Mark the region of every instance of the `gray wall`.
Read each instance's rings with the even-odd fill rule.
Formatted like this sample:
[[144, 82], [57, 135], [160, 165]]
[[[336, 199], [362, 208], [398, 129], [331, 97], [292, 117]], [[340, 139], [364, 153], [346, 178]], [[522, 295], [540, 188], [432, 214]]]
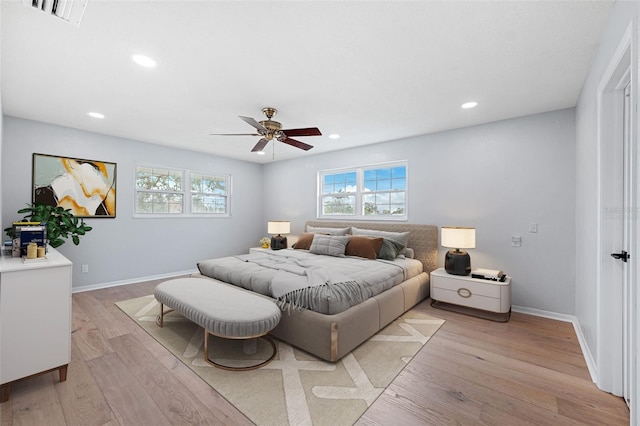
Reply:
[[575, 248], [577, 261], [576, 266], [576, 282], [575, 313], [592, 356], [597, 357], [597, 304], [598, 298], [596, 282], [596, 266], [599, 261], [596, 256], [597, 242], [596, 226], [599, 213], [597, 205], [597, 160], [597, 92], [598, 86], [629, 22], [640, 17], [640, 2], [625, 2], [617, 1], [609, 17], [607, 27], [599, 45], [598, 51], [584, 85], [576, 109], [576, 230], [577, 236]]
[[[261, 191], [262, 169], [260, 165], [165, 147], [5, 116], [1, 168], [3, 229], [21, 217], [16, 212], [31, 201], [31, 172], [32, 152], [113, 162], [117, 163], [117, 217], [113, 219], [91, 219], [87, 221], [94, 229], [83, 238], [78, 247], [69, 242], [58, 249], [74, 263], [73, 280], [74, 288], [124, 281], [132, 281], [137, 278], [158, 276], [195, 269], [197, 261], [217, 256], [247, 252], [248, 248], [254, 246], [266, 230], [261, 209], [263, 204]], [[134, 169], [136, 161], [172, 167], [231, 174], [233, 195], [230, 218], [162, 219], [133, 219], [134, 183]], [[80, 274], [82, 264], [89, 264], [89, 274]]]
[[[30, 200], [31, 154], [36, 152], [110, 161], [118, 163], [117, 217], [113, 219], [92, 219], [94, 230], [86, 236], [80, 246], [64, 245], [60, 250], [74, 262], [74, 288], [193, 270], [197, 261], [205, 258], [243, 252], [265, 234], [267, 219], [292, 219], [292, 235], [301, 232], [305, 220], [316, 218], [317, 170], [408, 159], [410, 184], [409, 221], [415, 223], [476, 226], [477, 230], [477, 248], [470, 251], [473, 266], [504, 270], [513, 277], [513, 304], [564, 314], [573, 314], [575, 260], [574, 255], [574, 109], [569, 109], [327, 154], [313, 155], [297, 160], [270, 163], [264, 166], [153, 145], [5, 116], [2, 170], [2, 215], [6, 223], [18, 218], [15, 212]], [[134, 164], [136, 160], [178, 167], [232, 173], [234, 195], [230, 219], [136, 219], [132, 217]], [[511, 248], [511, 235], [522, 236], [522, 248]], [[529, 223], [538, 223], [539, 233], [528, 233]], [[89, 274], [80, 274], [81, 264], [90, 264]]]
[[[575, 132], [574, 109], [569, 109], [418, 137], [264, 165], [264, 194], [267, 201], [264, 219], [291, 219], [293, 235], [303, 231], [304, 221], [316, 215], [317, 170], [408, 159], [409, 179], [409, 223], [475, 226], [477, 248], [470, 250], [472, 266], [503, 270], [512, 276], [514, 305], [565, 314], [574, 314], [575, 245], [574, 211], [575, 179]], [[523, 239], [521, 248], [511, 248], [511, 235], [520, 235]], [[528, 233], [530, 223], [538, 223], [538, 233]], [[442, 248], [439, 257], [441, 264], [445, 253]]]

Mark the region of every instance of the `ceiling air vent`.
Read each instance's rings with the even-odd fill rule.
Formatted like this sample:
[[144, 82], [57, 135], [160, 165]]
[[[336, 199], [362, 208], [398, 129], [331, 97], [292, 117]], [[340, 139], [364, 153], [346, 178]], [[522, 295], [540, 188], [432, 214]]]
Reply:
[[23, 4], [63, 20], [76, 26], [79, 26], [88, 2], [88, 0], [23, 0]]

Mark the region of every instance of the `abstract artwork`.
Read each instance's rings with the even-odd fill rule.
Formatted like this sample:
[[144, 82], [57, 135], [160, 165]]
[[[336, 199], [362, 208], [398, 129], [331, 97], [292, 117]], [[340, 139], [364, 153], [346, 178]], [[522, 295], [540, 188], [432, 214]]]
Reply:
[[33, 186], [32, 202], [34, 203], [58, 206], [68, 209], [77, 217], [114, 218], [116, 214], [116, 164], [107, 162], [33, 153]]

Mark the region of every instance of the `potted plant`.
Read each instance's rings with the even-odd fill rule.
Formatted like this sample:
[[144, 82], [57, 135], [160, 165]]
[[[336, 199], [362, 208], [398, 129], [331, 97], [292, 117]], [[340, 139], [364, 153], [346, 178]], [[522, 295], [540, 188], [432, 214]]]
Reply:
[[269, 248], [270, 246], [271, 239], [268, 237], [264, 237], [262, 238], [261, 238], [259, 242], [260, 242], [262, 248]]
[[[75, 245], [79, 244], [81, 236], [92, 230], [92, 227], [85, 224], [83, 219], [75, 217], [72, 213], [70, 209], [65, 209], [61, 207], [42, 204], [29, 204], [28, 207], [19, 210], [18, 214], [26, 214], [22, 220], [34, 222], [42, 222], [46, 223], [47, 229], [47, 238], [51, 246], [56, 248], [64, 244], [70, 236]], [[13, 227], [3, 229], [9, 237], [13, 238]]]

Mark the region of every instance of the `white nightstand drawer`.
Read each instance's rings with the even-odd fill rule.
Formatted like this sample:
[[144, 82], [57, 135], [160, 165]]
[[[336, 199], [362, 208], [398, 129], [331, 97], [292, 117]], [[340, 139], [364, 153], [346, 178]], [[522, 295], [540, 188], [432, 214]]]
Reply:
[[456, 292], [462, 288], [467, 289], [471, 294], [476, 295], [497, 298], [501, 297], [500, 289], [501, 285], [492, 281], [482, 280], [482, 282], [475, 282], [479, 280], [469, 278], [462, 281], [459, 276], [433, 276], [433, 286], [439, 288]]
[[495, 312], [505, 312], [501, 306], [501, 299], [499, 298], [489, 297], [478, 294], [465, 291], [467, 289], [462, 288], [458, 290], [450, 290], [436, 287], [432, 287], [431, 292], [431, 299], [444, 302]]

